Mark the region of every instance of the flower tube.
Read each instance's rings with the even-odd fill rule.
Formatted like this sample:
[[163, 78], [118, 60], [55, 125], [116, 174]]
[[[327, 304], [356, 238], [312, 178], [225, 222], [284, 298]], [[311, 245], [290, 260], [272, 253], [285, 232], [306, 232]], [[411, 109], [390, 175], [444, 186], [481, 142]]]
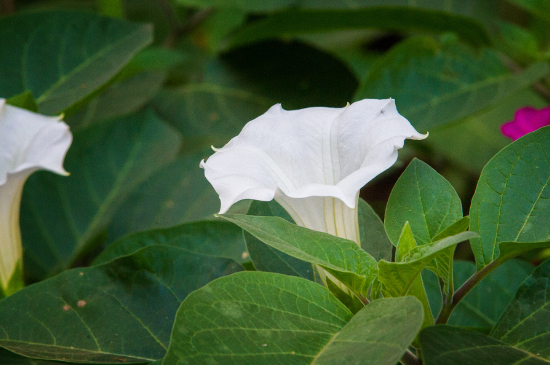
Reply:
[[348, 239], [360, 244], [357, 211], [358, 192], [365, 184], [394, 164], [397, 159], [397, 150], [403, 147], [405, 139], [423, 139], [428, 137], [417, 132], [407, 120], [398, 113], [393, 99], [382, 100], [365, 99], [342, 108], [315, 107], [289, 111], [283, 110], [280, 104], [274, 105], [264, 114], [246, 124], [241, 133], [199, 165], [205, 170], [205, 175], [220, 197], [221, 203], [220, 213], [224, 213], [236, 202], [245, 199], [268, 201], [275, 199], [291, 216], [298, 225]]
[[6, 104], [6, 99], [0, 99], [0, 286], [0, 297], [9, 295], [21, 288], [23, 284], [22, 275], [22, 249], [19, 216], [21, 197], [24, 184], [29, 175], [36, 170], [43, 169], [64, 175], [68, 174], [63, 168], [63, 161], [66, 153], [72, 141], [72, 136], [67, 125], [55, 117], [48, 117]]

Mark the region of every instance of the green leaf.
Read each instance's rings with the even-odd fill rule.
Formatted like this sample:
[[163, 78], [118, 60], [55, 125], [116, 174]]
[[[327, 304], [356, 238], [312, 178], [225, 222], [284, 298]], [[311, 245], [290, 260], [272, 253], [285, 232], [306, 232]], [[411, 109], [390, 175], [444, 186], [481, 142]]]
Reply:
[[298, 226], [278, 217], [263, 217], [226, 214], [221, 216], [236, 224], [265, 243], [291, 256], [320, 266], [328, 271], [358, 295], [365, 296], [369, 286], [376, 276], [377, 263], [375, 259], [364, 251], [354, 242], [325, 233], [312, 230]]
[[414, 298], [383, 299], [371, 303], [354, 316], [322, 286], [301, 278], [270, 273], [244, 272], [214, 281], [189, 296], [178, 311], [169, 349], [163, 365], [216, 363], [221, 364], [268, 363], [293, 364], [360, 364], [367, 358], [378, 364], [394, 364], [401, 357], [419, 329], [422, 319], [420, 304]]
[[[422, 327], [423, 328], [434, 324], [434, 319], [431, 310], [429, 302], [421, 275], [417, 275], [414, 279], [408, 292], [408, 295], [416, 297], [419, 300], [423, 307], [424, 315], [424, 319]], [[417, 245], [408, 221], [407, 221], [404, 226], [396, 249], [395, 262], [402, 262]]]
[[393, 246], [388, 237], [385, 231], [384, 225], [378, 214], [374, 211], [370, 205], [361, 198], [358, 199], [358, 219], [361, 242], [361, 248], [372, 256], [378, 261], [382, 259], [387, 261], [391, 261], [392, 257]]
[[[448, 296], [451, 297], [454, 291], [453, 276], [453, 262], [455, 247], [443, 251], [431, 262], [425, 267], [435, 273], [443, 282], [445, 284], [444, 289]], [[454, 223], [434, 237], [434, 241], [440, 240], [447, 237], [453, 236], [466, 231], [468, 229], [470, 222], [469, 217], [463, 217], [463, 218]]]
[[400, 262], [388, 262], [383, 260], [379, 261], [378, 266], [379, 270], [378, 279], [384, 286], [384, 295], [391, 297], [397, 297], [407, 295], [408, 292], [416, 277], [418, 277], [423, 269], [444, 250], [455, 246], [459, 243], [477, 236], [474, 232], [464, 232], [453, 236], [445, 238], [432, 244], [419, 246], [415, 249], [411, 250], [408, 255], [404, 257], [404, 261]]
[[[422, 305], [423, 309], [423, 322], [421, 327], [423, 328], [434, 325], [434, 319], [429, 302], [427, 295], [421, 275], [418, 275], [414, 280], [407, 294], [409, 296], [415, 297]], [[415, 341], [415, 345], [418, 343]]]
[[161, 91], [155, 98], [153, 104], [156, 111], [180, 131], [184, 138], [187, 152], [194, 148], [214, 145], [220, 147], [226, 143], [233, 137], [238, 134], [247, 122], [266, 112], [273, 103], [262, 97], [248, 91], [211, 84], [189, 84], [177, 89], [169, 89]]
[[3, 66], [0, 72], [0, 95], [7, 97], [19, 94], [28, 90], [35, 96], [39, 112], [46, 114], [58, 114], [97, 90], [108, 81], [140, 50], [152, 41], [152, 28], [147, 25], [138, 25], [93, 14], [67, 11], [43, 11], [45, 12], [23, 13], [2, 19], [0, 26], [0, 62]]
[[472, 19], [445, 12], [406, 7], [369, 7], [358, 9], [336, 9], [292, 10], [279, 12], [252, 23], [236, 32], [231, 43], [232, 48], [242, 45], [276, 37], [292, 37], [300, 34], [330, 32], [345, 30], [362, 29], [381, 29], [397, 31], [430, 32], [434, 33], [453, 32], [475, 45], [486, 45], [491, 43], [483, 26]]
[[200, 160], [208, 157], [211, 152], [210, 147], [207, 151], [203, 150], [183, 155], [153, 174], [129, 193], [126, 200], [117, 211], [115, 215], [117, 219], [112, 221], [108, 232], [110, 242], [129, 233], [147, 229], [172, 227], [187, 222], [213, 218], [213, 214], [219, 212], [220, 204], [218, 195], [204, 176], [204, 171], [197, 166]]
[[145, 231], [131, 234], [120, 239], [108, 246], [94, 261], [93, 265], [100, 265], [122, 256], [126, 256], [134, 253], [145, 247], [154, 245], [171, 246], [186, 250], [195, 253], [214, 257], [229, 258], [241, 264], [248, 260], [242, 229], [228, 222], [218, 221], [198, 221], [168, 228]]
[[537, 353], [525, 351], [508, 345], [491, 337], [485, 335], [478, 332], [461, 329], [445, 325], [439, 325], [426, 328], [421, 332], [420, 337], [422, 345], [423, 359], [425, 365], [439, 365], [488, 364], [511, 365], [519, 364], [540, 365], [544, 365], [550, 362], [539, 357]]
[[327, 289], [355, 315], [358, 312], [366, 305], [362, 301], [353, 294], [349, 292], [345, 292], [340, 286], [332, 281], [329, 276], [325, 276], [326, 285]]
[[315, 359], [311, 364], [320, 365], [331, 365], [335, 364], [358, 365], [367, 363], [385, 365], [393, 365], [398, 362], [409, 346], [419, 330], [422, 322], [422, 311], [418, 301], [409, 296], [402, 298], [389, 298], [377, 300], [371, 303], [354, 316]]
[[161, 72], [143, 72], [115, 83], [107, 88], [100, 94], [88, 102], [85, 107], [81, 108], [75, 113], [68, 116], [65, 120], [70, 126], [73, 133], [99, 123], [135, 112], [152, 99], [161, 88], [165, 79], [165, 74]]
[[[505, 310], [508, 304], [513, 298], [518, 288], [525, 279], [533, 271], [533, 266], [526, 262], [518, 260], [511, 260], [496, 269], [475, 286], [459, 303], [455, 308], [449, 320], [448, 324], [466, 327], [493, 327], [497, 322]], [[475, 266], [472, 262], [464, 261], [456, 261], [454, 264], [454, 280], [457, 288], [459, 287], [476, 272]]]
[[214, 281], [188, 296], [178, 311], [174, 325], [169, 349], [163, 364], [167, 365], [184, 363], [195, 364], [217, 363], [221, 364], [264, 363], [269, 357], [282, 364], [303, 363], [313, 358], [352, 317], [351, 312], [324, 288], [320, 285], [298, 277], [271, 273], [253, 272], [243, 272]]
[[403, 227], [397, 246], [396, 251], [395, 258], [395, 262], [401, 262], [406, 255], [413, 249], [417, 246], [416, 242], [408, 221], [407, 221]]
[[549, 103], [529, 88], [517, 92], [492, 105], [491, 109], [472, 115], [457, 123], [448, 124], [439, 128], [422, 143], [427, 143], [434, 148], [434, 153], [445, 157], [478, 176], [483, 168], [493, 156], [510, 143], [510, 139], [502, 135], [500, 128], [504, 121], [512, 120], [517, 109], [529, 105], [538, 108], [543, 108]]
[[452, 236], [463, 232], [469, 229], [470, 224], [470, 220], [469, 215], [458, 220], [433, 237], [433, 240], [436, 241], [440, 240], [446, 237]]
[[[259, 271], [271, 272], [297, 276], [310, 280], [315, 280], [316, 268], [310, 263], [296, 258], [276, 249], [271, 246], [266, 244], [251, 234], [245, 231], [244, 235], [247, 248], [255, 268]], [[289, 222], [294, 223], [290, 216], [275, 200], [268, 202], [253, 201], [247, 213], [248, 215], [261, 216], [273, 216], [282, 218]]]
[[548, 347], [548, 340], [550, 337], [550, 323], [548, 313], [550, 309], [550, 260], [548, 260], [535, 269], [536, 270], [520, 286], [514, 298], [492, 331], [491, 336], [510, 345], [527, 352], [533, 353], [545, 359], [550, 360], [550, 351]]
[[399, 112], [409, 120], [417, 130], [423, 132], [492, 108], [505, 98], [514, 94], [548, 74], [550, 67], [545, 63], [534, 64], [521, 73], [511, 74], [502, 63], [496, 53], [486, 49], [476, 52], [459, 43], [451, 42], [441, 45], [431, 38], [417, 37], [401, 42], [377, 62], [371, 69], [368, 76], [362, 81], [354, 99], [373, 98], [386, 98], [390, 95], [396, 99]]
[[550, 241], [543, 241], [541, 242], [502, 242], [498, 243], [498, 248], [500, 251], [500, 255], [498, 260], [502, 262], [514, 257], [518, 256], [522, 254], [535, 249], [548, 248], [550, 247]]
[[74, 264], [81, 256], [101, 243], [98, 239], [113, 218], [116, 210], [135, 186], [145, 180], [174, 157], [180, 145], [179, 136], [160, 120], [149, 110], [139, 114], [130, 116], [107, 125], [98, 126], [74, 135], [74, 141], [65, 160], [65, 167], [72, 175], [68, 177], [44, 172], [34, 173], [26, 183], [21, 208], [21, 227], [26, 263], [25, 268], [28, 275], [35, 280], [40, 279], [67, 268]]
[[6, 100], [7, 104], [28, 110], [33, 112], [37, 112], [38, 108], [31, 92], [30, 91], [26, 91], [22, 93], [14, 96]]
[[550, 5], [547, 1], [543, 0], [507, 0], [507, 1], [516, 5], [530, 12], [534, 15], [543, 19], [550, 21]]
[[480, 237], [471, 241], [472, 249], [476, 259], [478, 270], [500, 257], [499, 243], [506, 241], [511, 242], [538, 242], [550, 240], [550, 230], [547, 223], [550, 219], [550, 206], [548, 202], [550, 198], [550, 189], [548, 185], [550, 178], [550, 127], [545, 127], [523, 137], [506, 147], [490, 160], [483, 170], [477, 185], [470, 209], [471, 230], [479, 233]]
[[500, 46], [507, 54], [516, 59], [518, 58], [526, 63], [536, 60], [540, 57], [539, 43], [535, 35], [524, 29], [511, 23], [505, 22], [498, 22], [499, 36]]
[[386, 208], [385, 219], [385, 227], [392, 244], [397, 245], [404, 224], [408, 221], [410, 225], [415, 238], [419, 245], [423, 245], [432, 242], [434, 238], [450, 225], [462, 218], [462, 208], [460, 199], [451, 184], [424, 162], [414, 159], [405, 170], [392, 189]]
[[0, 302], [0, 346], [19, 354], [42, 359], [100, 363], [137, 362], [152, 361], [163, 357], [168, 346], [171, 328], [177, 309], [188, 294], [216, 278], [242, 270], [241, 266], [231, 260], [195, 254], [175, 247], [151, 246], [143, 249], [130, 256], [123, 257], [101, 266], [68, 270], [55, 277], [27, 287]]

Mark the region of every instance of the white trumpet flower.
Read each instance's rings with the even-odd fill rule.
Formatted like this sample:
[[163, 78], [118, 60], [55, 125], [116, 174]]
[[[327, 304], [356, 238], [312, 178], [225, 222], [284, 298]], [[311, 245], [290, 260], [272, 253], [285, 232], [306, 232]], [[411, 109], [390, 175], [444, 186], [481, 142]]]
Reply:
[[397, 150], [403, 147], [405, 139], [423, 139], [428, 137], [417, 132], [408, 121], [398, 113], [393, 99], [382, 100], [365, 99], [342, 108], [315, 107], [289, 111], [283, 110], [280, 104], [274, 105], [264, 114], [246, 124], [241, 133], [199, 165], [204, 168], [206, 177], [219, 195], [221, 202], [220, 213], [224, 213], [236, 202], [245, 199], [268, 201], [274, 199], [284, 207], [298, 225], [348, 239], [360, 244], [357, 211], [357, 203], [360, 189], [373, 178], [393, 165], [397, 159]]
[[57, 117], [48, 117], [6, 104], [6, 100], [0, 98], [0, 286], [0, 297], [8, 295], [21, 288], [22, 284], [22, 248], [19, 221], [20, 204], [23, 186], [27, 178], [36, 170], [43, 169], [64, 175], [68, 175], [63, 166], [63, 161], [66, 153], [72, 141], [72, 136], [67, 125]]

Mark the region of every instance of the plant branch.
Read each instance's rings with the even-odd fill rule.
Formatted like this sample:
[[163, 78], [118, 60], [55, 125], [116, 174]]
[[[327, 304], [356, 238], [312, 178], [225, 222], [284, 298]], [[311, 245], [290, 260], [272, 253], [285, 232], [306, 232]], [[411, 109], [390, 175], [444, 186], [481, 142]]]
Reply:
[[407, 348], [407, 350], [400, 360], [402, 364], [407, 365], [422, 365], [422, 361], [417, 357], [409, 350]]
[[495, 269], [499, 266], [508, 259], [497, 259], [486, 266], [472, 275], [454, 294], [451, 300], [445, 303], [435, 323], [436, 324], [445, 324], [449, 319], [451, 314], [454, 309], [463, 298], [468, 294], [470, 290], [474, 287], [484, 278]]

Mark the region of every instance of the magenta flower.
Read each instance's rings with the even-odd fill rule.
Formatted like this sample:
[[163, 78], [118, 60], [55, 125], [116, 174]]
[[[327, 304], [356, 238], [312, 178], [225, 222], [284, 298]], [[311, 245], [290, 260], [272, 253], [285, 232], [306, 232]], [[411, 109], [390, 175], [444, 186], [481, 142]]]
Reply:
[[512, 140], [516, 140], [521, 137], [542, 127], [550, 125], [550, 106], [547, 107], [540, 110], [537, 110], [531, 107], [525, 107], [517, 110], [515, 114], [514, 120], [507, 122], [501, 126], [501, 131], [503, 135], [512, 139]]

